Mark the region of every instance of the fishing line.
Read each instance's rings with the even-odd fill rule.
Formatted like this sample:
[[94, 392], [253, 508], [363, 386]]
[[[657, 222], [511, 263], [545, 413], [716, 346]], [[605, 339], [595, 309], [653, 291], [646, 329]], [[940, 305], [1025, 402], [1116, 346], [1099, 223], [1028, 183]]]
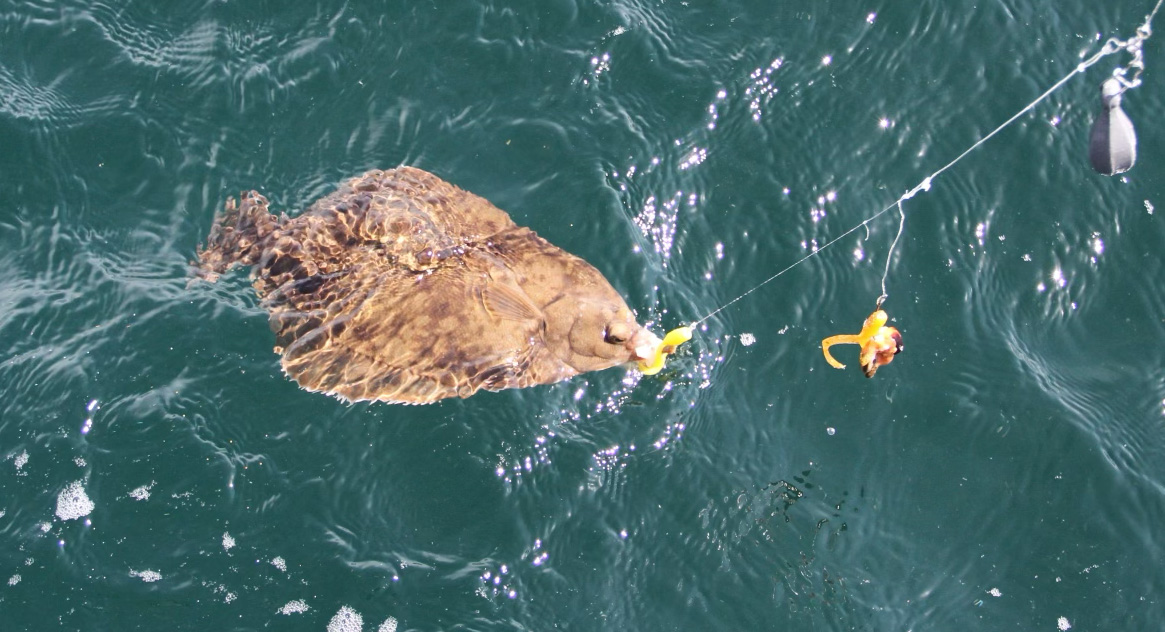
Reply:
[[[896, 207], [900, 213], [899, 230], [890, 247], [882, 280], [882, 293], [876, 302], [879, 309], [887, 297], [886, 282], [894, 250], [902, 234], [905, 220], [904, 202], [920, 192], [929, 191], [933, 180], [957, 163], [988, 140], [1030, 111], [1078, 74], [1082, 73], [1105, 57], [1124, 50], [1134, 57], [1127, 65], [1114, 70], [1113, 78], [1119, 82], [1119, 91], [1116, 95], [1115, 107], [1119, 112], [1119, 94], [1140, 85], [1143, 67], [1142, 43], [1151, 36], [1151, 22], [1165, 1], [1157, 0], [1156, 4], [1134, 36], [1126, 41], [1110, 37], [1095, 54], [1075, 66], [1075, 68], [1027, 105], [950, 161], [928, 176], [894, 202], [825, 243], [688, 326], [695, 327], [833, 245], [862, 227], [868, 228], [868, 224]], [[1135, 160], [1135, 137], [1132, 138], [1133, 152]], [[1109, 106], [1109, 98], [1106, 93], [1105, 104]], [[1133, 77], [1126, 76], [1131, 69]]]
[[881, 282], [881, 294], [877, 300], [876, 306], [880, 309], [883, 303], [888, 296], [886, 285], [893, 253], [904, 230], [905, 213], [900, 200], [897, 204], [900, 217], [900, 221], [898, 231], [888, 251], [884, 273]]

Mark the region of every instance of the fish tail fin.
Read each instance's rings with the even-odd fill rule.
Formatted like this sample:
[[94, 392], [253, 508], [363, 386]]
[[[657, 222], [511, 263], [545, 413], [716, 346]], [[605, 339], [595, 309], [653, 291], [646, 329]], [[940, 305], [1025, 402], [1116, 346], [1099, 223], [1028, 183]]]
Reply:
[[265, 242], [279, 225], [280, 219], [268, 211], [268, 200], [257, 191], [243, 192], [238, 202], [233, 198], [228, 199], [222, 212], [216, 215], [205, 246], [198, 251], [198, 276], [212, 282], [235, 265], [251, 266], [256, 264]]

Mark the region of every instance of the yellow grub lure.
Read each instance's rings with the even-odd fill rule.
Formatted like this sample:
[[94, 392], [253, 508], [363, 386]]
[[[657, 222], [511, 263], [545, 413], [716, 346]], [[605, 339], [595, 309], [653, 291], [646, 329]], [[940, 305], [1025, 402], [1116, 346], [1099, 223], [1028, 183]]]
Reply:
[[645, 375], [655, 375], [663, 369], [667, 355], [674, 353], [679, 345], [690, 340], [693, 334], [692, 327], [682, 326], [667, 333], [657, 348], [651, 362], [643, 361], [638, 362], [638, 369]]
[[826, 360], [835, 368], [844, 370], [845, 366], [832, 357], [829, 350], [833, 344], [857, 344], [861, 346], [860, 362], [866, 377], [873, 377], [878, 368], [891, 362], [896, 354], [902, 351], [903, 347], [901, 334], [896, 328], [886, 325], [888, 318], [886, 312], [878, 308], [864, 322], [860, 334], [845, 334], [828, 337], [822, 341], [822, 349]]

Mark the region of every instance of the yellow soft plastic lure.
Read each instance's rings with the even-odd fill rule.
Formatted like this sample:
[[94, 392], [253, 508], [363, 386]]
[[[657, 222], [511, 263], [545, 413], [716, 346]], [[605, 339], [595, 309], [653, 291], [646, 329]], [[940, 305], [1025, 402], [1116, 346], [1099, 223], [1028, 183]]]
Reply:
[[693, 334], [691, 327], [683, 326], [668, 332], [663, 339], [650, 362], [642, 361], [638, 363], [639, 370], [645, 375], [655, 375], [663, 369], [667, 355], [674, 353], [679, 345], [690, 340]]
[[846, 366], [834, 359], [829, 350], [833, 344], [858, 344], [861, 348], [860, 361], [863, 371], [867, 377], [872, 377], [879, 367], [889, 363], [903, 348], [901, 333], [894, 327], [886, 326], [888, 319], [886, 312], [877, 308], [864, 322], [860, 334], [845, 334], [828, 337], [822, 341], [822, 348], [825, 358], [832, 367], [843, 370]]

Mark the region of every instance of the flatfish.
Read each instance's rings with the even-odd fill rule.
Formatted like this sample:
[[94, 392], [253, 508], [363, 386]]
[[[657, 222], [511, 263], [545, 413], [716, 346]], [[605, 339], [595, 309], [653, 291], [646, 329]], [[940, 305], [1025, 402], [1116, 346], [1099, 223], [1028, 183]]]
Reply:
[[482, 389], [498, 390], [553, 383], [581, 373], [652, 358], [661, 340], [637, 322], [625, 302], [597, 269], [512, 221], [508, 214], [484, 199], [417, 168], [401, 167], [389, 170], [374, 170], [349, 180], [296, 218], [270, 213], [268, 200], [254, 190], [229, 201], [214, 221], [205, 247], [198, 250], [198, 275], [212, 282], [234, 265], [249, 266], [254, 288], [269, 316], [283, 370], [303, 388], [332, 395], [344, 400], [423, 404], [454, 396], [465, 398]]

